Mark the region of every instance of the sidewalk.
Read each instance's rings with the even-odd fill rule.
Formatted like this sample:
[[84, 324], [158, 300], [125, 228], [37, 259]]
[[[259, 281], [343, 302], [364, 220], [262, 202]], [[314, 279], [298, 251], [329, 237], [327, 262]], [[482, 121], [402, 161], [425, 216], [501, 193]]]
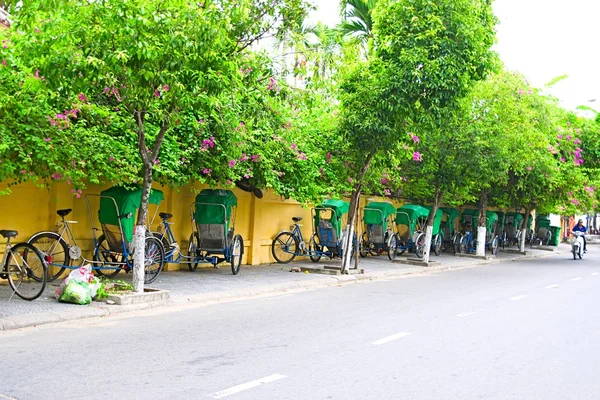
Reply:
[[[11, 291], [8, 285], [0, 285], [0, 331], [77, 319], [111, 315], [145, 309], [194, 303], [203, 304], [244, 298], [255, 296], [291, 292], [352, 282], [434, 273], [442, 271], [510, 261], [536, 258], [567, 253], [571, 246], [562, 244], [557, 251], [552, 252], [548, 251], [527, 249], [528, 255], [499, 252], [495, 259], [487, 260], [457, 257], [444, 253], [440, 257], [432, 256], [432, 260], [441, 261], [440, 265], [425, 267], [390, 262], [385, 256], [360, 259], [360, 268], [364, 270], [364, 274], [350, 275], [327, 275], [290, 272], [291, 267], [340, 266], [340, 260], [322, 260], [316, 264], [309, 261], [296, 262], [285, 265], [277, 264], [258, 266], [243, 266], [239, 275], [233, 276], [229, 268], [225, 266], [220, 269], [200, 268], [194, 272], [185, 271], [163, 272], [151, 287], [169, 290], [171, 299], [165, 301], [124, 306], [108, 305], [103, 302], [94, 302], [87, 306], [59, 303], [54, 297], [54, 292], [61, 281], [49, 282], [45, 295], [32, 302], [24, 301], [15, 296], [9, 301]], [[116, 278], [131, 281], [131, 274], [122, 273]], [[405, 254], [400, 259], [409, 258]]]

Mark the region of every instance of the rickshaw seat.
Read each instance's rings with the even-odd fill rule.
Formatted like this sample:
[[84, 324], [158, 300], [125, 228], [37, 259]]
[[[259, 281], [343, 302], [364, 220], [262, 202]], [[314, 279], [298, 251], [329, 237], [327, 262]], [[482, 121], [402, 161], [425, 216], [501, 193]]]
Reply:
[[548, 229], [544, 227], [539, 227], [541, 228], [538, 228], [536, 235], [539, 238], [546, 238], [547, 234], [548, 236], [549, 231]]
[[159, 217], [163, 219], [169, 219], [173, 217], [173, 215], [169, 213], [167, 213], [161, 212], [160, 214], [159, 212]]
[[509, 223], [505, 225], [505, 231], [508, 239], [514, 239], [516, 236], [516, 230], [513, 224]]
[[[102, 224], [102, 230], [107, 241], [109, 248], [111, 252], [119, 253], [123, 253], [122, 235], [120, 231], [118, 226], [107, 224]], [[132, 245], [125, 240], [125, 244], [128, 252], [132, 252]]]
[[302, 221], [303, 218], [301, 217], [294, 217], [291, 219], [295, 222], [299, 222]]
[[223, 224], [197, 224], [197, 228], [199, 236], [199, 244], [200, 250], [209, 251], [222, 251], [226, 248], [225, 225]]
[[72, 209], [60, 209], [62, 210], [57, 210], [57, 214], [61, 217], [65, 217], [66, 216], [72, 212]]
[[319, 221], [318, 232], [317, 232], [319, 239], [321, 245], [330, 248], [335, 248], [338, 243], [338, 236], [330, 220], [320, 219]]
[[368, 225], [367, 233], [369, 241], [369, 242], [374, 243], [384, 243], [384, 237], [383, 226], [381, 225], [372, 224]]

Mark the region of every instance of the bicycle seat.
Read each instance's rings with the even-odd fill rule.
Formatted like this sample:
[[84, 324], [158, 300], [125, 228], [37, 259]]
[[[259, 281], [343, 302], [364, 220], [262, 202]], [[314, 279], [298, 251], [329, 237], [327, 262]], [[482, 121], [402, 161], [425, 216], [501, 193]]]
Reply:
[[159, 212], [159, 216], [164, 219], [168, 219], [173, 217], [173, 215], [168, 213], [161, 212], [160, 214]]
[[15, 237], [18, 235], [18, 231], [12, 230], [0, 230], [0, 235], [1, 235], [6, 238], [10, 238]]
[[300, 217], [294, 217], [291, 219], [295, 222], [299, 222], [304, 218]]
[[57, 214], [61, 217], [65, 217], [66, 216], [72, 212], [72, 209], [60, 209], [62, 210], [57, 210]]

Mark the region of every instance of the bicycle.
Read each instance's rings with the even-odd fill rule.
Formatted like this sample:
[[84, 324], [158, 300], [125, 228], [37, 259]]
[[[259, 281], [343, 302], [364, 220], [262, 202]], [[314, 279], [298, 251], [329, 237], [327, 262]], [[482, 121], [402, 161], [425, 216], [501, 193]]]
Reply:
[[50, 282], [55, 280], [62, 275], [67, 268], [73, 268], [71, 264], [73, 260], [78, 260], [82, 254], [81, 248], [77, 244], [75, 237], [70, 227], [70, 224], [75, 224], [79, 221], [69, 220], [65, 220], [65, 217], [71, 213], [72, 209], [61, 209], [56, 212], [61, 217], [59, 232], [49, 231], [42, 231], [34, 234], [27, 242], [37, 248], [42, 254], [48, 266], [48, 281]]
[[45, 289], [47, 281], [47, 265], [42, 255], [35, 247], [28, 243], [24, 242], [11, 245], [11, 239], [17, 236], [19, 232], [12, 230], [0, 230], [0, 235], [7, 239], [1, 265], [3, 266], [0, 272], [0, 279], [7, 279], [13, 291], [13, 295], [16, 294], [23, 299], [31, 301], [36, 299], [41, 296]]

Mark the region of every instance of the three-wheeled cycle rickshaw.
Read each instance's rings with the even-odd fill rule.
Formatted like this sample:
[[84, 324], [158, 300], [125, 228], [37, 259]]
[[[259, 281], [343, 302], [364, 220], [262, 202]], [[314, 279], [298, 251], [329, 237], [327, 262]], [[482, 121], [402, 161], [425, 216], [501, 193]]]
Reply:
[[243, 237], [235, 232], [235, 225], [237, 205], [237, 198], [232, 191], [220, 189], [203, 189], [196, 197], [194, 202], [190, 207], [192, 230], [188, 244], [187, 255], [182, 254], [178, 243], [171, 229], [172, 222], [168, 222], [174, 215], [166, 213], [159, 213], [161, 220], [160, 228], [153, 234], [160, 239], [165, 248], [165, 263], [187, 264], [190, 271], [195, 271], [199, 264], [206, 263], [216, 267], [223, 262], [228, 262], [234, 275], [239, 273], [244, 252]]
[[383, 202], [369, 202], [363, 210], [363, 215], [364, 231], [362, 235], [359, 250], [360, 257], [365, 257], [369, 254], [374, 255], [378, 255], [382, 253], [387, 253], [389, 258], [392, 259], [390, 243], [393, 239], [396, 213], [396, 209], [391, 203]]
[[[299, 223], [303, 219], [299, 217], [292, 217], [294, 224], [290, 230], [280, 231], [275, 237], [272, 243], [271, 249], [274, 259], [279, 263], [289, 263], [297, 256], [309, 256], [312, 262], [318, 262], [322, 257], [335, 258], [344, 256], [344, 238], [345, 232], [343, 232], [344, 218], [349, 210], [349, 203], [342, 200], [328, 199], [312, 209], [311, 214], [313, 232], [307, 249]], [[354, 233], [352, 258], [358, 246], [358, 242]]]
[[443, 250], [451, 249], [454, 254], [459, 252], [461, 236], [459, 230], [455, 226], [456, 219], [460, 216], [460, 212], [457, 208], [443, 207], [441, 209], [445, 218], [442, 219], [441, 226], [441, 230], [443, 237]]
[[[441, 224], [443, 217], [443, 211], [439, 208], [438, 208], [434, 217], [432, 229], [432, 233], [431, 248], [434, 252], [437, 257], [441, 254], [443, 245], [443, 232], [441, 229]], [[431, 211], [431, 206], [424, 206], [429, 211]], [[423, 228], [425, 232], [426, 225]]]
[[[98, 195], [85, 195], [89, 213], [94, 241], [93, 268], [96, 273], [103, 276], [114, 277], [122, 270], [127, 272], [132, 269], [135, 249], [133, 242], [133, 238], [137, 213], [141, 200], [142, 188], [130, 189], [122, 187], [113, 187], [103, 191]], [[148, 231], [146, 235], [144, 248], [145, 256], [145, 283], [151, 283], [158, 277], [164, 266], [164, 257], [165, 251], [161, 242]], [[102, 229], [95, 228], [90, 202], [91, 197], [96, 197], [100, 200], [98, 219]], [[164, 198], [163, 193], [159, 190], [152, 189], [149, 198], [149, 204], [158, 205]], [[96, 234], [100, 229], [103, 234], [96, 238]], [[69, 266], [65, 265], [66, 268], [74, 268]]]
[[[476, 252], [477, 244], [477, 236], [475, 228], [478, 225], [479, 211], [478, 209], [465, 209], [462, 214], [461, 221], [464, 231], [460, 243], [460, 253], [472, 254]], [[486, 232], [485, 245], [487, 249], [491, 251], [492, 255], [496, 255], [498, 251], [498, 236], [496, 232], [498, 217], [497, 213], [492, 211], [486, 211]]]
[[537, 215], [535, 222], [535, 231], [532, 231], [530, 242], [530, 246], [532, 247], [536, 245], [548, 245], [550, 242], [552, 236], [550, 228], [550, 217], [546, 215]]
[[424, 231], [429, 213], [427, 209], [418, 205], [407, 204], [397, 209], [396, 216], [396, 221], [397, 231], [394, 235], [395, 240], [391, 242], [392, 247], [391, 252], [392, 256], [392, 260], [398, 255], [402, 255], [405, 251], [414, 252], [418, 258], [423, 258], [424, 250], [426, 245], [425, 240], [426, 240]]

